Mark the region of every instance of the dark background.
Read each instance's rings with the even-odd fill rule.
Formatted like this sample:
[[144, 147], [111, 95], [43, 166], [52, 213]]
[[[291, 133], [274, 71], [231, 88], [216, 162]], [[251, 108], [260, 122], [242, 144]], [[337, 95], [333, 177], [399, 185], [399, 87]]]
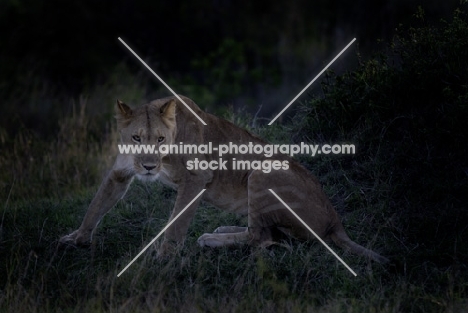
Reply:
[[[54, 126], [46, 119], [57, 119], [60, 114], [70, 109], [70, 98], [77, 98], [106, 85], [117, 72], [130, 81], [138, 78], [145, 83], [145, 96], [148, 100], [169, 93], [125, 48], [116, 38], [121, 37], [164, 79], [178, 92], [193, 98], [201, 106], [216, 112], [219, 106], [232, 105], [255, 111], [259, 105], [263, 105], [260, 115], [271, 118], [291, 99], [355, 36], [358, 41], [331, 68], [336, 71], [351, 70], [356, 63], [356, 51], [367, 57], [378, 47], [378, 40], [390, 40], [401, 22], [409, 25], [420, 1], [409, 0], [375, 1], [231, 1], [227, 0], [213, 1], [4, 1], [0, 5], [0, 95], [2, 111], [0, 121], [4, 128], [15, 133], [21, 124], [40, 132], [53, 132]], [[423, 3], [427, 21], [448, 17], [459, 2], [431, 0]], [[94, 104], [96, 112], [105, 111], [109, 104]], [[59, 104], [51, 100], [63, 97]], [[115, 98], [123, 96], [116, 93]]]

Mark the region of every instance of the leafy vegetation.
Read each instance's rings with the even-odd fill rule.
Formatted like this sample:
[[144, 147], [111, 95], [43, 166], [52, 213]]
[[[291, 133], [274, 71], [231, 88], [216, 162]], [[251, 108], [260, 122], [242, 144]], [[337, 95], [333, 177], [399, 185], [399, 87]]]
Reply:
[[[412, 242], [420, 247], [411, 253], [421, 253], [421, 257], [446, 265], [466, 259], [466, 251], [458, 248], [468, 220], [466, 207], [468, 192], [468, 163], [466, 158], [468, 147], [462, 143], [466, 140], [467, 133], [465, 125], [468, 115], [467, 97], [468, 93], [468, 26], [465, 13], [456, 11], [452, 22], [442, 22], [441, 28], [424, 24], [424, 12], [419, 11], [417, 15], [422, 26], [416, 26], [396, 36], [386, 53], [364, 62], [354, 71], [338, 77], [329, 76], [323, 84], [323, 97], [318, 97], [303, 105], [291, 130], [297, 140], [334, 141], [354, 142], [357, 146], [358, 154], [355, 158], [342, 157], [338, 161], [349, 179], [359, 186], [367, 185], [383, 191], [382, 196], [393, 199], [385, 211], [385, 215], [397, 214], [405, 228], [406, 243]], [[425, 249], [436, 245], [441, 247], [428, 256]], [[444, 229], [443, 239], [434, 229]], [[445, 257], [441, 258], [441, 248]], [[340, 183], [333, 180], [332, 185]]]
[[[78, 226], [104, 172], [111, 164], [116, 142], [110, 104], [115, 103], [115, 94], [138, 103], [142, 101], [144, 86], [142, 78], [129, 80], [122, 67], [107, 84], [89, 92], [89, 97], [77, 101], [72, 112], [58, 112], [59, 130], [53, 140], [39, 136], [23, 126], [16, 135], [10, 136], [6, 129], [0, 129], [0, 197], [3, 201], [0, 211], [0, 312], [7, 312], [206, 312], [464, 312], [468, 306], [468, 249], [465, 243], [468, 220], [468, 172], [465, 122], [468, 117], [468, 20], [464, 11], [456, 11], [452, 20], [435, 25], [426, 24], [423, 11], [417, 13], [419, 24], [409, 28], [402, 27], [389, 46], [378, 55], [368, 60], [361, 60], [357, 69], [339, 76], [329, 73], [322, 85], [322, 94], [313, 96], [302, 104], [290, 121], [270, 127], [253, 124], [244, 114], [230, 112], [226, 117], [274, 142], [300, 141], [330, 143], [351, 142], [357, 145], [358, 154], [354, 156], [303, 157], [299, 160], [317, 175], [344, 220], [345, 227], [352, 238], [391, 258], [394, 262], [393, 266], [383, 267], [342, 251], [336, 250], [359, 275], [355, 278], [318, 243], [290, 242], [291, 250], [280, 247], [269, 248], [201, 249], [195, 244], [198, 236], [221, 225], [246, 225], [245, 218], [218, 211], [210, 207], [201, 207], [191, 226], [184, 249], [168, 261], [156, 261], [153, 251], [148, 251], [118, 279], [117, 274], [165, 225], [174, 202], [175, 192], [158, 184], [150, 185], [135, 182], [127, 195], [104, 219], [89, 249], [57, 249], [57, 239]], [[44, 104], [53, 104], [65, 100], [51, 97]]]

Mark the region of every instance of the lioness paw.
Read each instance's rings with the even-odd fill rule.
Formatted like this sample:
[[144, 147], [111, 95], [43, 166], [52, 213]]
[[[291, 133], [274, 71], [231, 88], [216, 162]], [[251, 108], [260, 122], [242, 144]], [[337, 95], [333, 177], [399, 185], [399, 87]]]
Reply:
[[197, 242], [201, 247], [205, 247], [206, 246], [214, 248], [215, 247], [220, 247], [225, 245], [224, 241], [219, 238], [218, 236], [212, 234], [206, 233], [204, 234], [198, 238]]
[[178, 250], [177, 245], [168, 241], [163, 241], [159, 247], [157, 248], [157, 252], [156, 257], [159, 259], [163, 260], [168, 258], [174, 255], [177, 251]]
[[247, 227], [231, 226], [220, 226], [213, 231], [213, 233], [236, 233], [243, 232], [247, 230]]
[[89, 245], [91, 241], [91, 236], [87, 236], [78, 231], [80, 230], [76, 230], [71, 233], [60, 238], [59, 243], [61, 245], [85, 246]]

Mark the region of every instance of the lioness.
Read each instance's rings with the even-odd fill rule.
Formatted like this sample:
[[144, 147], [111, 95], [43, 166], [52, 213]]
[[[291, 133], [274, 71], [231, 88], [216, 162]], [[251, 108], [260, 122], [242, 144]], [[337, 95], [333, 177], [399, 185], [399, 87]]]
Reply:
[[[189, 155], [185, 154], [119, 154], [112, 169], [104, 180], [89, 207], [80, 227], [70, 234], [61, 238], [59, 242], [80, 245], [91, 242], [93, 232], [104, 215], [123, 197], [134, 177], [148, 181], [159, 180], [177, 189], [177, 197], [170, 221], [203, 189], [207, 190], [165, 232], [165, 237], [158, 251], [159, 256], [168, 255], [175, 245], [183, 242], [190, 223], [201, 200], [205, 201], [221, 209], [248, 215], [248, 227], [226, 226], [217, 228], [213, 233], [205, 233], [197, 241], [202, 246], [216, 247], [238, 244], [267, 245], [275, 242], [279, 233], [306, 240], [313, 239], [313, 235], [288, 211], [268, 189], [274, 190], [318, 236], [324, 239], [330, 238], [339, 246], [384, 264], [388, 259], [355, 243], [348, 237], [336, 212], [322, 190], [318, 180], [295, 160], [283, 155], [274, 158], [288, 162], [288, 168], [273, 170], [267, 174], [261, 170], [233, 170], [230, 165], [225, 169], [187, 170], [187, 162], [196, 159], [210, 161], [219, 159], [217, 153]], [[117, 122], [122, 144], [145, 145], [179, 144], [179, 143], [200, 145], [212, 142], [213, 146], [231, 143], [240, 144], [244, 143], [267, 144], [263, 140], [225, 120], [204, 112], [190, 98], [182, 97], [191, 109], [207, 123], [205, 127], [177, 98], [169, 97], [153, 101], [138, 108], [132, 108], [117, 100]], [[241, 160], [267, 160], [263, 155], [239, 155], [222, 156], [228, 160], [235, 158]]]

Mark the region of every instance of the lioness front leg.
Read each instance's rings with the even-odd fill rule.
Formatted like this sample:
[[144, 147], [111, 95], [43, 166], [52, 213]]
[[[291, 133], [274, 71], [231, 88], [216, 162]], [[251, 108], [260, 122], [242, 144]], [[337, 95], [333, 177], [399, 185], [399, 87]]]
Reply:
[[95, 229], [104, 215], [124, 196], [133, 178], [132, 174], [125, 170], [113, 169], [103, 181], [88, 209], [80, 227], [76, 230], [68, 235], [64, 236], [60, 239], [60, 243], [63, 244], [84, 245], [90, 243]]
[[[195, 212], [200, 203], [202, 197], [199, 197], [193, 202], [187, 210], [174, 221], [164, 234], [164, 239], [158, 250], [157, 256], [161, 258], [170, 255], [174, 251], [177, 246], [182, 246], [189, 226], [195, 214]], [[207, 175], [202, 175], [194, 176], [187, 172], [186, 175], [187, 179], [183, 181], [183, 183], [179, 184], [177, 191], [178, 191], [176, 200], [173, 211], [169, 220], [168, 223], [172, 221], [200, 192], [206, 184]]]

